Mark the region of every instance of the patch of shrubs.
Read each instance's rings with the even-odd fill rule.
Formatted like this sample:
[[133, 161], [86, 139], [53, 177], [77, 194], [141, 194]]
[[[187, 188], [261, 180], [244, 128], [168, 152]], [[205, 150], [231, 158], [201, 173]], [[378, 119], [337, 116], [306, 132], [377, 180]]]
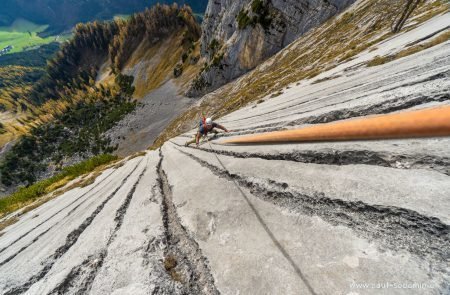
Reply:
[[6, 155], [0, 166], [1, 182], [7, 186], [22, 184], [29, 186], [37, 181], [40, 177], [50, 166], [54, 166], [58, 170], [63, 164], [63, 160], [74, 157], [82, 159], [101, 154], [114, 152], [115, 147], [110, 146], [110, 140], [102, 134], [110, 129], [127, 114], [135, 109], [136, 103], [129, 98], [130, 92], [135, 89], [131, 86], [133, 79], [123, 75], [115, 80], [120, 86], [120, 91], [116, 94], [109, 89], [101, 88], [95, 89], [95, 93], [92, 97], [88, 94], [63, 114], [56, 116], [52, 122], [41, 125], [32, 129], [28, 135], [22, 136]]

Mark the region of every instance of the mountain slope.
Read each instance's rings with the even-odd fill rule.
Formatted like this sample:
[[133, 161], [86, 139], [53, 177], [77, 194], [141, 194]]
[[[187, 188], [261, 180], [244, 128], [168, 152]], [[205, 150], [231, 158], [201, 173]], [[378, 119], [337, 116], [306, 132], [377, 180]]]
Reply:
[[[371, 55], [366, 53], [323, 73], [314, 80], [301, 80], [276, 96], [243, 108], [217, 120], [233, 131], [201, 145], [198, 149], [182, 145], [194, 135], [194, 130], [167, 141], [161, 149], [132, 157], [105, 170], [90, 186], [76, 188], [23, 215], [12, 215], [7, 218], [21, 218], [18, 222], [6, 228], [0, 238], [0, 289], [7, 294], [22, 292], [46, 294], [79, 292], [96, 294], [127, 293], [194, 294], [249, 294], [260, 293], [304, 294], [363, 293], [378, 286], [391, 294], [447, 294], [450, 275], [447, 259], [450, 247], [450, 225], [449, 138], [365, 141], [254, 146], [227, 146], [220, 144], [221, 139], [243, 134], [295, 127], [411, 109], [449, 105], [450, 41], [377, 66], [355, 67], [354, 63], [371, 60]], [[424, 38], [449, 27], [448, 13], [434, 17], [418, 26], [384, 41], [377, 53], [401, 51], [406, 44], [428, 42]]]
[[126, 0], [128, 1], [120, 0], [111, 1], [105, 0], [71, 1], [66, 0], [62, 1], [40, 0], [25, 1], [21, 0], [5, 0], [0, 3], [0, 26], [8, 25], [18, 18], [24, 18], [42, 24], [46, 24], [50, 25], [44, 34], [56, 34], [65, 30], [69, 30], [78, 23], [99, 20], [110, 20], [116, 15], [129, 15], [143, 10], [158, 3], [164, 4], [165, 3], [170, 4], [175, 2], [191, 5], [195, 12], [202, 13], [205, 11], [207, 0], [195, 1], [168, 1]]
[[232, 80], [251, 70], [305, 33], [321, 24], [331, 17], [341, 12], [351, 4], [354, 0], [312, 1], [284, 1], [248, 0], [246, 1], [210, 1], [205, 14], [205, 19], [202, 25], [201, 53], [206, 59], [207, 64], [193, 82], [188, 92], [189, 96], [197, 96], [214, 90]]
[[0, 120], [1, 124], [0, 131], [0, 147], [2, 147], [8, 142], [22, 134], [26, 130], [25, 126], [26, 124], [24, 120], [34, 109], [34, 104], [27, 99], [27, 95], [32, 87], [45, 73], [46, 62], [55, 52], [59, 50], [59, 44], [55, 43], [51, 43], [34, 50], [30, 50], [26, 52], [9, 54], [0, 57]]
[[[139, 29], [129, 32], [123, 33], [131, 37], [123, 43], [129, 54], [121, 61], [115, 60], [116, 65], [110, 66], [113, 62], [106, 63], [103, 67], [117, 67], [123, 74], [133, 76], [134, 80], [133, 84], [135, 88], [134, 96], [139, 102], [139, 107], [132, 113], [127, 116], [108, 132], [108, 136], [114, 145], [118, 146], [116, 153], [120, 155], [125, 156], [138, 152], [150, 146], [167, 125], [195, 101], [182, 95], [187, 88], [189, 83], [198, 72], [200, 67], [199, 61], [199, 47], [198, 40], [200, 36], [200, 28], [189, 13], [184, 16], [188, 19], [180, 25], [171, 26], [165, 23], [165, 29], [158, 32], [160, 28], [156, 26], [151, 27], [145, 35], [138, 36]], [[107, 73], [99, 76], [97, 81], [106, 81], [110, 79]], [[147, 16], [147, 19], [157, 19], [157, 16]], [[181, 10], [186, 13], [190, 10]], [[140, 24], [139, 19], [136, 24]]]
[[[0, 169], [2, 183], [7, 186], [29, 185], [40, 179], [53, 175], [63, 167], [101, 153], [109, 153], [117, 149], [120, 137], [105, 133], [134, 110], [138, 101], [130, 99], [135, 91], [137, 97], [146, 95], [151, 91], [159, 88], [175, 77], [174, 70], [180, 71], [177, 76], [180, 84], [190, 77], [189, 71], [195, 71], [196, 65], [191, 64], [200, 30], [191, 9], [187, 7], [157, 5], [152, 8], [132, 16], [127, 20], [117, 20], [110, 22], [78, 24], [72, 40], [64, 45], [54, 58], [49, 61], [45, 74], [27, 90], [27, 101], [35, 106], [27, 113], [20, 113], [16, 116], [27, 116], [23, 123], [29, 132], [21, 137], [8, 152], [4, 153]], [[153, 136], [139, 150], [151, 144], [157, 135], [190, 101], [184, 101], [178, 105], [177, 87], [173, 88], [174, 97], [169, 97], [175, 104], [168, 108], [163, 119], [148, 117], [145, 123], [153, 122], [161, 125], [153, 130]], [[10, 141], [12, 123], [6, 122], [3, 129], [7, 131], [0, 136]], [[149, 70], [148, 75], [140, 75], [139, 69]], [[4, 114], [5, 116], [14, 112], [13, 108]], [[139, 108], [136, 113], [142, 112], [145, 108]], [[153, 63], [155, 68], [150, 67], [148, 63]], [[165, 54], [158, 54], [161, 49]], [[147, 111], [142, 115], [148, 115]]]
[[[343, 13], [333, 18], [298, 39], [281, 52], [269, 59], [247, 74], [202, 97], [199, 102], [171, 123], [155, 142], [155, 146], [159, 146], [166, 140], [190, 129], [197, 122], [199, 114], [203, 112], [214, 117], [219, 117], [243, 107], [251, 102], [261, 101], [269, 97], [274, 97], [282, 93], [286, 88], [298, 83], [310, 83], [313, 78], [334, 79], [335, 75], [322, 76], [318, 75], [335, 68], [340, 71], [344, 68], [351, 70], [365, 67], [370, 60], [378, 55], [382, 56], [389, 55], [391, 51], [404, 52], [410, 47], [406, 41], [396, 47], [384, 49], [384, 41], [396, 36], [390, 31], [393, 20], [397, 19], [404, 9], [403, 2], [365, 0], [356, 2]], [[434, 16], [450, 11], [447, 3], [438, 0], [424, 3], [418, 6], [405, 26], [405, 32], [413, 29]], [[445, 24], [435, 31], [442, 32]], [[368, 57], [361, 60], [357, 58], [361, 55]], [[437, 35], [431, 34], [427, 42]]]

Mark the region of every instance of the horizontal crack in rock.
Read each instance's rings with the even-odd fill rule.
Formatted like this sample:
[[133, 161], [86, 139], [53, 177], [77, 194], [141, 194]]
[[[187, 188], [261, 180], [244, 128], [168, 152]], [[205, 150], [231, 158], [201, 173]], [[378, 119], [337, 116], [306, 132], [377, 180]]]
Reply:
[[312, 124], [325, 123], [357, 117], [379, 114], [385, 114], [410, 108], [432, 102], [442, 102], [450, 100], [450, 94], [446, 93], [433, 96], [422, 96], [411, 99], [405, 99], [404, 97], [396, 99], [385, 101], [381, 103], [367, 106], [356, 107], [351, 109], [342, 109], [333, 111], [316, 116], [311, 116], [295, 120], [287, 124], [287, 126], [292, 126], [304, 124]]
[[[251, 127], [251, 131], [247, 128], [234, 129], [228, 133], [221, 133], [216, 137], [226, 137], [261, 133], [286, 130], [288, 126], [294, 126], [306, 124], [315, 124], [326, 123], [358, 117], [362, 117], [370, 115], [375, 115], [384, 114], [407, 109], [424, 104], [432, 102], [442, 102], [450, 100], [450, 94], [446, 93], [441, 93], [433, 96], [422, 96], [410, 99], [409, 97], [404, 97], [391, 100], [388, 100], [378, 104], [361, 106], [352, 108], [341, 109], [321, 114], [322, 115], [304, 117], [293, 121], [281, 121], [274, 123], [264, 124]], [[340, 102], [317, 108], [290, 114], [291, 115], [300, 115], [323, 109], [323, 108], [337, 105], [355, 100], [356, 99], [348, 99], [350, 100]], [[283, 119], [287, 116], [285, 115], [273, 118], [269, 120]]]
[[[226, 121], [226, 123], [241, 121], [247, 119], [259, 117], [296, 107], [301, 105], [308, 104], [322, 100], [329, 97], [340, 95], [343, 93], [351, 91], [355, 91], [355, 88], [362, 88], [365, 84], [362, 85], [354, 86], [347, 88], [343, 89], [339, 92], [324, 97], [322, 96], [311, 99], [279, 108], [272, 109], [271, 111], [237, 119], [231, 120]], [[450, 71], [445, 71], [419, 80], [389, 88], [379, 92], [380, 94], [401, 88], [415, 85], [440, 79], [444, 79], [448, 77], [450, 73]], [[299, 112], [294, 114], [301, 114], [313, 111], [316, 111], [324, 108], [333, 106], [347, 102], [356, 101], [366, 96], [359, 96], [357, 97], [335, 103], [321, 106], [318, 108], [311, 110]], [[365, 93], [377, 88], [373, 87], [366, 90], [360, 89], [357, 91], [361, 93]], [[286, 103], [300, 99], [305, 98], [301, 96], [296, 98], [289, 101], [283, 102]], [[388, 79], [390, 83], [393, 83], [391, 76]], [[313, 96], [316, 92], [315, 92], [308, 94]], [[317, 92], [321, 92], [325, 89], [322, 89]], [[404, 100], [404, 97], [397, 100]], [[268, 125], [261, 125], [265, 127], [268, 127]], [[279, 117], [276, 118], [282, 118], [286, 115]]]
[[224, 170], [180, 149], [176, 148], [180, 152], [194, 160], [217, 176], [236, 182], [241, 186], [248, 189], [253, 195], [280, 207], [299, 213], [311, 216], [318, 216], [333, 225], [343, 225], [352, 229], [359, 235], [365, 238], [379, 241], [381, 245], [393, 251], [406, 250], [419, 257], [429, 260], [433, 265], [433, 271], [445, 272], [448, 250], [450, 246], [450, 226], [443, 223], [437, 218], [425, 216], [412, 210], [391, 206], [371, 205], [358, 201], [347, 201], [340, 199], [332, 199], [327, 197], [322, 193], [317, 193], [311, 196], [300, 193], [291, 188], [285, 183], [245, 176]]
[[[450, 158], [426, 155], [419, 154], [411, 155], [377, 152], [365, 150], [359, 150], [340, 151], [336, 150], [324, 151], [312, 151], [308, 150], [302, 151], [282, 152], [274, 154], [245, 152], [238, 152], [200, 147], [196, 148], [206, 152], [241, 158], [258, 158], [268, 160], [280, 160], [297, 162], [330, 165], [354, 165], [358, 164], [371, 165], [401, 169], [430, 169], [446, 175], [450, 176]], [[179, 147], [183, 147], [180, 145], [171, 141], [171, 143]]]

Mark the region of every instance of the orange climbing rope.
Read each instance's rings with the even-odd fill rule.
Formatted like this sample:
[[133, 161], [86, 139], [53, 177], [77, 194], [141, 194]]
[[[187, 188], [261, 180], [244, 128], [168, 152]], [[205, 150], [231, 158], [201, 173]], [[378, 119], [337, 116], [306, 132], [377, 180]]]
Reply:
[[223, 141], [226, 144], [252, 144], [275, 143], [300, 142], [327, 141], [365, 140], [382, 139], [412, 138], [425, 137], [433, 137], [450, 136], [450, 105], [445, 107], [433, 108], [371, 117], [323, 124], [292, 130], [279, 131], [239, 137]]

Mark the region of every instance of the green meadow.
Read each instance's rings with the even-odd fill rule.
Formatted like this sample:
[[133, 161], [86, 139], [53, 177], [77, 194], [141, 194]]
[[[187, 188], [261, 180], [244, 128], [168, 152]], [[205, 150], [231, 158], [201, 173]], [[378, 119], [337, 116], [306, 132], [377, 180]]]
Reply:
[[15, 48], [9, 53], [20, 52], [26, 49], [45, 44], [55, 41], [62, 41], [60, 40], [56, 40], [54, 36], [43, 38], [39, 37], [38, 33], [45, 31], [49, 25], [38, 25], [24, 19], [17, 19], [8, 27], [0, 27], [0, 50], [10, 45], [11, 45]]

